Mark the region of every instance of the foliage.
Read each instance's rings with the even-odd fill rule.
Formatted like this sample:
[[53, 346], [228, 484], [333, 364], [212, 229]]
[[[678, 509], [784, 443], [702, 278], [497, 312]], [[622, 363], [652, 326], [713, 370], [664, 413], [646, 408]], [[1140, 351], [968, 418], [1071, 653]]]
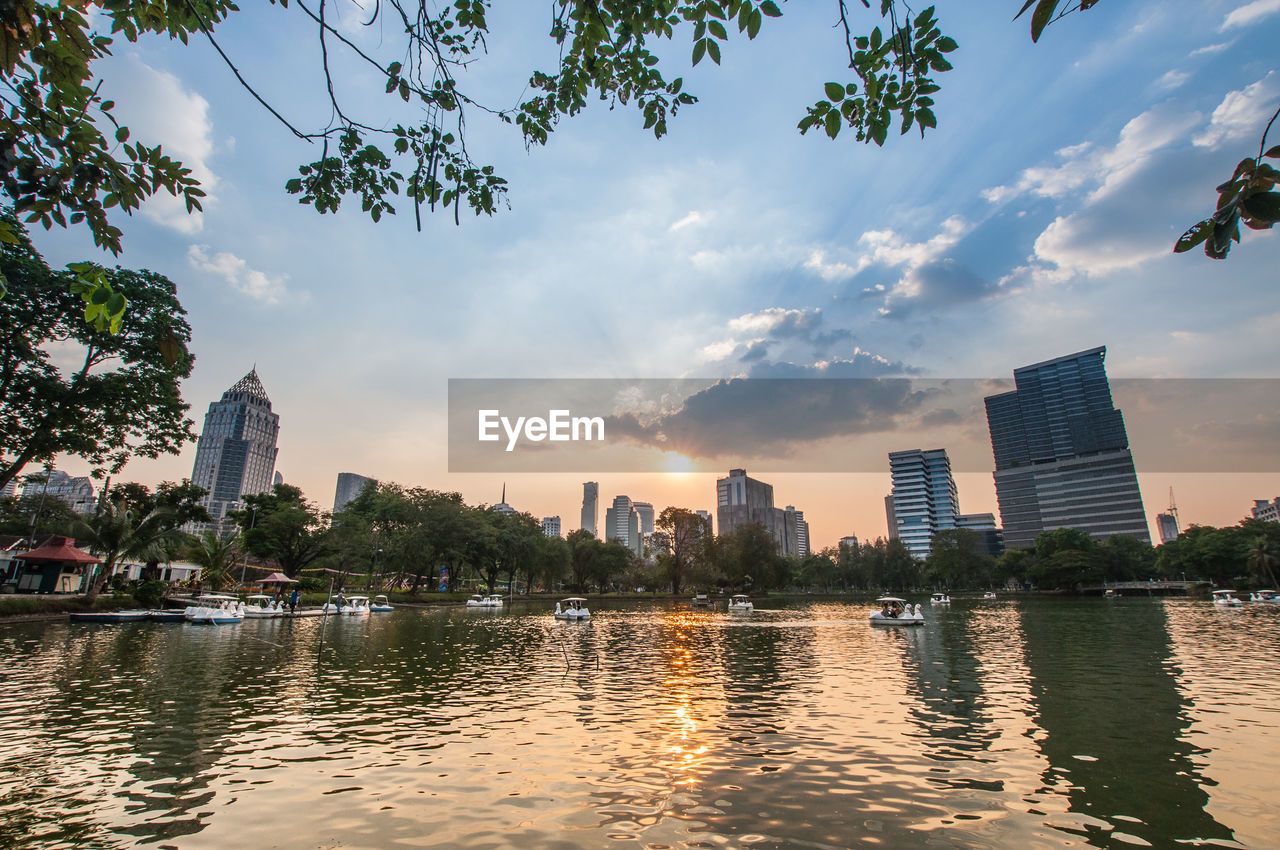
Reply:
[[655, 532], [661, 534], [663, 552], [657, 558], [663, 577], [674, 595], [679, 595], [686, 578], [707, 564], [710, 542], [712, 538], [710, 521], [689, 509], [671, 506], [664, 509], [654, 523]]
[[958, 528], [939, 531], [932, 536], [930, 554], [925, 562], [926, 579], [937, 587], [954, 588], [990, 587], [993, 575], [994, 559], [982, 552], [983, 544], [982, 538], [972, 530]]
[[[194, 358], [185, 350], [191, 336], [173, 282], [155, 273], [118, 268], [106, 274], [115, 290], [127, 295], [131, 308], [115, 334], [86, 323], [82, 300], [69, 290], [69, 274], [51, 271], [13, 220], [16, 242], [0, 246], [0, 267], [9, 283], [9, 292], [0, 302], [0, 487], [11, 481], [28, 463], [50, 461], [57, 454], [79, 455], [98, 467], [95, 473], [119, 471], [130, 458], [177, 451], [194, 437], [178, 384], [191, 373]], [[51, 359], [51, 345], [80, 360], [77, 367], [64, 373]]]
[[169, 591], [169, 582], [161, 580], [150, 580], [138, 583], [132, 590], [132, 595], [139, 605], [145, 608], [159, 608]]
[[240, 538], [235, 535], [226, 535], [219, 537], [213, 530], [206, 530], [189, 540], [184, 552], [185, 559], [201, 567], [200, 583], [209, 589], [216, 590], [229, 586], [233, 581], [233, 566], [240, 553]]
[[1267, 135], [1280, 113], [1278, 108], [1264, 131], [1257, 156], [1240, 161], [1230, 179], [1216, 188], [1219, 195], [1216, 211], [1212, 215], [1188, 229], [1175, 243], [1174, 253], [1186, 252], [1203, 242], [1205, 255], [1213, 259], [1226, 259], [1232, 242], [1240, 242], [1240, 223], [1254, 230], [1270, 230], [1280, 218], [1280, 192], [1273, 191], [1280, 180], [1280, 171], [1271, 165], [1262, 162], [1263, 158], [1280, 159], [1280, 145], [1266, 150]]
[[714, 572], [703, 576], [699, 586], [708, 590], [713, 583], [725, 583], [730, 589], [749, 591], [774, 589], [785, 586], [790, 577], [789, 563], [777, 552], [778, 545], [772, 534], [761, 523], [746, 523], [717, 538], [710, 557]]
[[65, 534], [70, 525], [79, 518], [67, 503], [55, 497], [34, 492], [20, 497], [6, 497], [0, 500], [0, 533], [24, 536], [31, 535], [38, 539], [48, 534]]
[[1192, 525], [1181, 533], [1176, 540], [1159, 546], [1156, 565], [1160, 573], [1170, 578], [1184, 576], [1190, 579], [1206, 580], [1218, 585], [1232, 585], [1237, 577], [1244, 574], [1250, 547], [1256, 536], [1242, 526], [1219, 528], [1208, 526]]
[[182, 534], [174, 527], [172, 514], [167, 508], [158, 507], [144, 513], [130, 508], [125, 502], [107, 500], [96, 514], [78, 520], [68, 529], [79, 545], [102, 558], [101, 571], [86, 595], [87, 601], [92, 602], [99, 594], [107, 581], [114, 577], [116, 567], [122, 559], [128, 558], [146, 561], [163, 556], [164, 547]]
[[286, 484], [275, 484], [269, 493], [244, 496], [245, 509], [227, 514], [241, 526], [244, 551], [274, 562], [287, 576], [292, 577], [329, 551], [326, 519], [314, 504], [306, 501], [300, 489]]

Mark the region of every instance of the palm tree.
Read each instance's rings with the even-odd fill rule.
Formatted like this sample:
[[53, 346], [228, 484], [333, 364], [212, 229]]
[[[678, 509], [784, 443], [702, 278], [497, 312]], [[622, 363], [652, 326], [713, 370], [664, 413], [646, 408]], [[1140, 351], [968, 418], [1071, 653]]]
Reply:
[[186, 550], [186, 556], [189, 561], [201, 567], [201, 580], [215, 590], [219, 589], [231, 583], [233, 566], [240, 553], [239, 548], [240, 540], [239, 535], [231, 534], [220, 537], [211, 530], [207, 530], [191, 541]]
[[72, 535], [92, 552], [103, 558], [101, 575], [91, 584], [86, 595], [86, 601], [92, 604], [122, 559], [159, 560], [163, 558], [165, 546], [182, 533], [174, 527], [173, 513], [169, 508], [158, 507], [145, 514], [129, 509], [124, 500], [107, 501], [98, 513], [76, 521], [72, 526]]
[[1269, 579], [1270, 587], [1275, 587], [1277, 583], [1273, 569], [1276, 564], [1277, 559], [1275, 547], [1271, 540], [1264, 536], [1258, 536], [1255, 540], [1249, 554], [1249, 562], [1255, 573], [1261, 579]]

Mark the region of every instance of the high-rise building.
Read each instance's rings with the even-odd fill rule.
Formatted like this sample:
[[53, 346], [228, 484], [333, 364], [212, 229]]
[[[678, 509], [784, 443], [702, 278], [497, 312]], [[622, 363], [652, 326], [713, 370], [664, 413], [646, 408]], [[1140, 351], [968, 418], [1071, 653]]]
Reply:
[[8, 482], [2, 487], [0, 487], [0, 498], [16, 497], [18, 494], [18, 479], [16, 476]]
[[541, 524], [544, 535], [548, 537], [561, 537], [561, 519], [558, 515], [550, 517], [543, 517]]
[[633, 506], [639, 517], [642, 535], [650, 535], [654, 532], [655, 516], [654, 506], [648, 502], [634, 501]]
[[890, 536], [901, 540], [913, 557], [920, 559], [928, 558], [932, 537], [938, 531], [956, 527], [956, 516], [958, 512], [958, 498], [949, 458], [945, 449], [922, 450], [913, 449], [888, 453], [892, 481], [892, 508], [896, 527]]
[[994, 514], [989, 513], [979, 514], [958, 514], [955, 518], [955, 527], [971, 530], [979, 536], [981, 543], [981, 553], [994, 557], [998, 557], [1004, 552], [1003, 535], [1002, 530], [997, 527]]
[[887, 528], [888, 528], [888, 540], [897, 540], [897, 522], [892, 492], [884, 497]]
[[581, 513], [581, 522], [580, 527], [588, 531], [594, 536], [598, 536], [598, 493], [599, 487], [598, 482], [587, 482], [583, 483], [584, 491], [583, 503]]
[[631, 499], [623, 494], [615, 497], [612, 507], [606, 509], [606, 524], [605, 541], [615, 540], [624, 544], [639, 556], [643, 556], [643, 537], [640, 527], [640, 519]]
[[95, 488], [90, 478], [86, 476], [72, 476], [60, 470], [50, 468], [42, 476], [46, 479], [38, 484], [33, 481], [24, 488], [24, 492], [39, 493], [63, 501], [76, 513], [84, 515], [93, 513], [97, 507]]
[[1100, 540], [1120, 534], [1151, 542], [1122, 414], [1113, 405], [1104, 365], [1106, 347], [1100, 347], [1015, 369], [1015, 390], [985, 398], [986, 409], [996, 469], [994, 474], [1005, 545], [1015, 548], [1030, 548], [1041, 531], [1066, 527], [1080, 529]]
[[1156, 521], [1158, 535], [1162, 544], [1175, 541], [1180, 533], [1180, 524], [1177, 507], [1171, 486], [1170, 491], [1170, 505], [1166, 512], [1157, 514]]
[[808, 523], [805, 521], [803, 511], [796, 510], [793, 506], [787, 505], [784, 511], [784, 518], [785, 540], [783, 550], [783, 554], [805, 557], [809, 553], [808, 531]]
[[859, 547], [859, 538], [855, 535], [848, 535], [839, 539], [839, 548], [848, 548], [853, 549]]
[[333, 512], [336, 513], [357, 497], [367, 484], [378, 485], [376, 480], [359, 474], [342, 472], [338, 474], [337, 479]]
[[1265, 500], [1255, 500], [1251, 513], [1252, 518], [1259, 520], [1273, 522], [1280, 522], [1280, 497], [1276, 497], [1275, 499], [1269, 502]]
[[773, 537], [780, 555], [796, 555], [796, 536], [794, 532], [788, 534], [786, 511], [774, 507], [772, 486], [747, 476], [745, 469], [731, 469], [728, 477], [717, 480], [717, 501], [716, 524], [718, 532], [722, 537], [749, 523], [760, 523]]
[[[219, 532], [227, 512], [241, 508], [243, 496], [258, 494], [270, 490], [278, 449], [279, 417], [271, 410], [271, 403], [254, 368], [223, 394], [220, 400], [210, 404], [198, 442], [191, 483], [206, 490], [207, 494], [202, 501], [212, 518], [212, 528]], [[198, 531], [210, 526], [199, 524], [189, 530]]]
[[695, 513], [700, 517], [707, 521], [707, 526], [708, 530], [712, 530], [713, 517], [709, 511], [698, 509]]

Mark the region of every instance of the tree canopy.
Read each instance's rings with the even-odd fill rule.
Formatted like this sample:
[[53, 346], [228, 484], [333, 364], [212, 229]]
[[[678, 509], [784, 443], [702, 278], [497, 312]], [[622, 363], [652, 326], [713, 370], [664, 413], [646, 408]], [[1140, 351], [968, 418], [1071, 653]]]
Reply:
[[[133, 43], [147, 35], [207, 39], [246, 91], [298, 138], [319, 144], [319, 157], [301, 165], [285, 189], [322, 214], [336, 211], [349, 196], [375, 221], [408, 203], [420, 227], [422, 211], [444, 211], [458, 221], [464, 205], [475, 214], [493, 214], [506, 203], [506, 180], [467, 151], [467, 121], [480, 117], [514, 128], [529, 147], [545, 145], [561, 119], [582, 113], [592, 99], [636, 110], [646, 130], [661, 138], [680, 109], [698, 101], [675, 73], [666, 42], [687, 44], [692, 63], [716, 63], [734, 38], [756, 39], [766, 21], [784, 15], [776, 0], [553, 0], [549, 36], [560, 52], [556, 67], [528, 71], [523, 99], [510, 107], [489, 105], [462, 88], [461, 70], [481, 60], [487, 49], [489, 1], [467, 0], [441, 4], [386, 0], [363, 12], [365, 25], [386, 24], [402, 35], [370, 54], [334, 24], [336, 0], [292, 0], [319, 42], [320, 68], [332, 108], [326, 125], [301, 130], [254, 89], [214, 34], [219, 24], [239, 9], [231, 0], [142, 3], [106, 0], [91, 7], [88, 0], [15, 0], [0, 7], [0, 70], [7, 84], [0, 116], [0, 184], [19, 214], [47, 226], [86, 226], [99, 246], [119, 253], [121, 232], [109, 216], [116, 207], [128, 214], [161, 189], [182, 198], [188, 211], [199, 210], [204, 192], [189, 170], [162, 152], [162, 143], [134, 139], [112, 114], [114, 104], [93, 67], [120, 36]], [[849, 57], [846, 78], [813, 83], [817, 99], [798, 108], [798, 129], [883, 146], [892, 134], [936, 128], [935, 101], [958, 44], [944, 32], [933, 5], [916, 12], [903, 0], [837, 1], [833, 34]], [[1260, 160], [1280, 153], [1265, 149], [1265, 132], [1258, 157], [1243, 161], [1221, 193], [1218, 211], [1188, 231], [1176, 245], [1181, 252], [1204, 242], [1207, 255], [1222, 259], [1239, 235], [1238, 225], [1268, 229], [1280, 215], [1275, 170]], [[1012, 17], [1025, 17], [1035, 41], [1054, 20], [1094, 7], [1099, 0], [1025, 0]], [[344, 100], [335, 81], [348, 63], [372, 69], [383, 96]]]
[[0, 301], [0, 487], [9, 482], [29, 463], [49, 461], [61, 453], [82, 456], [101, 471], [118, 472], [130, 458], [175, 452], [195, 438], [180, 391], [180, 382], [190, 375], [194, 360], [187, 350], [191, 332], [173, 282], [157, 273], [119, 268], [102, 272], [108, 289], [132, 305], [113, 332], [109, 322], [85, 322], [99, 305], [86, 302], [75, 289], [75, 274], [50, 270], [19, 224], [7, 218], [16, 241], [0, 245], [0, 270], [9, 282], [9, 292]]

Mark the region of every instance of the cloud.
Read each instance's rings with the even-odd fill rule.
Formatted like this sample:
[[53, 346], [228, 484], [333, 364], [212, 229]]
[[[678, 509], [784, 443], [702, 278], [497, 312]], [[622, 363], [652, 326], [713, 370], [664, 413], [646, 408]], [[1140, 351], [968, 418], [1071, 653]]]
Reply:
[[1190, 79], [1190, 73], [1175, 69], [1167, 72], [1163, 75], [1153, 84], [1156, 89], [1170, 91], [1180, 87]]
[[[203, 202], [206, 207], [213, 201], [218, 180], [208, 163], [214, 148], [208, 102], [200, 95], [186, 89], [174, 74], [151, 67], [135, 56], [130, 56], [115, 66], [110, 81], [113, 91], [118, 91], [116, 114], [121, 123], [129, 127], [132, 141], [154, 145], [163, 140], [164, 151], [190, 169], [207, 195]], [[142, 205], [142, 213], [154, 222], [188, 235], [200, 232], [203, 226], [203, 216], [201, 212], [187, 213], [183, 200], [162, 190]]]
[[822, 357], [837, 343], [853, 339], [852, 331], [842, 328], [824, 329], [824, 315], [820, 309], [800, 309], [773, 307], [731, 318], [726, 324], [728, 338], [703, 346], [697, 353], [703, 362], [723, 362], [736, 358], [740, 363], [758, 362], [766, 358], [771, 346], [803, 349], [806, 355]]
[[688, 397], [679, 410], [643, 423], [629, 412], [606, 419], [606, 432], [638, 443], [680, 453], [693, 458], [713, 458], [743, 455], [785, 457], [801, 444], [832, 437], [892, 431], [921, 408], [932, 392], [914, 389], [909, 379], [828, 380], [752, 378], [723, 380]]
[[1207, 45], [1192, 51], [1189, 55], [1193, 57], [1204, 55], [1209, 55], [1218, 53], [1227, 50], [1235, 43], [1232, 41]]
[[978, 276], [966, 266], [952, 259], [947, 258], [929, 261], [908, 271], [889, 292], [885, 300], [885, 309], [881, 314], [895, 318], [901, 318], [923, 309], [932, 309], [979, 300], [1000, 290], [998, 285]]
[[860, 270], [844, 262], [828, 263], [825, 258], [825, 252], [816, 249], [804, 263], [804, 268], [812, 270], [825, 280], [832, 281], [845, 279], [856, 274]]
[[691, 211], [682, 218], [670, 225], [668, 232], [676, 232], [690, 226], [705, 223], [709, 217], [698, 211]]
[[1122, 127], [1115, 146], [1103, 147], [1087, 143], [1061, 149], [1056, 153], [1063, 163], [1055, 167], [1039, 166], [1025, 169], [1013, 185], [996, 187], [983, 191], [983, 197], [994, 203], [1001, 203], [1026, 193], [1041, 197], [1060, 198], [1092, 186], [1091, 200], [1096, 200], [1120, 186], [1137, 170], [1145, 165], [1153, 154], [1181, 139], [1201, 121], [1200, 114], [1182, 112], [1168, 104], [1162, 104], [1142, 113]]
[[1217, 148], [1223, 143], [1259, 134], [1267, 118], [1273, 111], [1273, 105], [1280, 92], [1280, 78], [1275, 71], [1271, 71], [1262, 79], [1241, 90], [1230, 91], [1214, 110], [1208, 127], [1193, 139], [1194, 145], [1202, 147]]
[[1253, 0], [1253, 1], [1237, 8], [1227, 15], [1219, 30], [1224, 30], [1249, 25], [1270, 15], [1280, 11], [1280, 0]]
[[286, 287], [287, 275], [272, 276], [249, 267], [246, 261], [226, 251], [210, 255], [208, 245], [193, 245], [188, 248], [188, 261], [195, 268], [221, 276], [233, 289], [268, 305], [274, 305], [295, 294], [288, 292]]

